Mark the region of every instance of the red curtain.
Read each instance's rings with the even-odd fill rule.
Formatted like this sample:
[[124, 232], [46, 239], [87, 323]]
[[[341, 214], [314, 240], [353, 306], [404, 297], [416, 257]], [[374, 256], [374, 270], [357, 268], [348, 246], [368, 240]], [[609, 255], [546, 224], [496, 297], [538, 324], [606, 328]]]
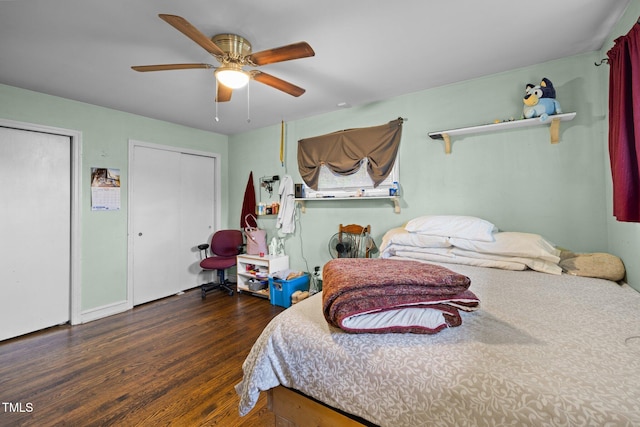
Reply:
[[616, 39], [614, 46], [607, 54], [610, 67], [609, 94], [609, 149], [613, 186], [613, 213], [618, 221], [631, 222], [640, 222], [640, 21], [630, 31], [626, 36], [622, 36]]
[[251, 170], [248, 180], [245, 191], [241, 213], [240, 222], [240, 229], [243, 229], [247, 226], [257, 228], [257, 224], [254, 215], [255, 215], [256, 201], [256, 197], [254, 185], [253, 175]]

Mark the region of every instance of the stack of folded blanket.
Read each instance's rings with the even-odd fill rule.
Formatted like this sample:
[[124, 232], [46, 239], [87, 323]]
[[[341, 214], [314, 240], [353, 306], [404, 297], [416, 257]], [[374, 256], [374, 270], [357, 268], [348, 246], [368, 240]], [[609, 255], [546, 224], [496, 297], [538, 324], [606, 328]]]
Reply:
[[497, 268], [511, 270], [524, 270], [528, 268], [537, 271], [558, 275], [562, 273], [562, 269], [559, 265], [560, 259], [560, 250], [537, 234], [518, 232], [499, 232], [494, 224], [482, 219], [466, 216], [440, 215], [442, 216], [422, 216], [409, 221], [405, 226], [391, 229], [384, 235], [380, 251], [380, 257], [391, 259], [407, 259], [425, 262], [435, 262]]
[[345, 331], [355, 333], [420, 333], [433, 334], [447, 327], [459, 326], [463, 321], [458, 310], [473, 311], [479, 307], [479, 300], [474, 293], [469, 290], [470, 278], [454, 272], [444, 267], [420, 262], [378, 259], [365, 259], [340, 258], [329, 261], [323, 268], [323, 314], [328, 323]]

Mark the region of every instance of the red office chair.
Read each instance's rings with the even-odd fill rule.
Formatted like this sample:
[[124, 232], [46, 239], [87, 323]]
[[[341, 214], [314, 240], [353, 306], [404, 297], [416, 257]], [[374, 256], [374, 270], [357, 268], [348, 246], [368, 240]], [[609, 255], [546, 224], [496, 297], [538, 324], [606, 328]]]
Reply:
[[206, 257], [206, 250], [210, 247], [211, 256], [205, 258], [200, 262], [200, 266], [204, 271], [217, 270], [218, 282], [211, 282], [201, 285], [201, 295], [204, 300], [208, 291], [216, 289], [223, 289], [227, 291], [228, 295], [233, 295], [234, 291], [231, 287], [231, 282], [225, 278], [225, 271], [231, 267], [236, 266], [236, 256], [242, 252], [244, 244], [242, 231], [237, 230], [219, 230], [212, 235], [211, 244], [202, 244], [197, 247], [201, 252], [201, 258], [203, 258], [203, 252]]

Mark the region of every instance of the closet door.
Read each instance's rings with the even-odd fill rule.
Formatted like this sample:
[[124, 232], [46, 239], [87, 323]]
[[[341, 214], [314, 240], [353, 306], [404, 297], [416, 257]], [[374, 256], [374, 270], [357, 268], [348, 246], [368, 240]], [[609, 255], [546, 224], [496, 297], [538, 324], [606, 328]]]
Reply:
[[133, 304], [137, 305], [174, 294], [178, 291], [178, 275], [175, 266], [180, 250], [178, 243], [180, 239], [180, 212], [179, 208], [180, 186], [180, 153], [158, 149], [136, 146], [134, 150], [132, 185], [132, 227], [134, 247], [133, 260]]
[[196, 246], [202, 243], [209, 243], [214, 232], [215, 204], [214, 200], [215, 190], [215, 158], [181, 153], [181, 188], [180, 195], [181, 217], [181, 250], [180, 254], [181, 258], [179, 277], [181, 290], [189, 289], [213, 279], [213, 275], [201, 272], [200, 264], [200, 253]]
[[70, 318], [71, 184], [71, 141], [69, 137], [44, 133], [0, 127], [0, 237], [0, 340], [6, 339], [52, 326], [68, 322]]
[[196, 246], [210, 239], [214, 222], [215, 158], [195, 155], [159, 148], [135, 145], [133, 149], [133, 155], [131, 171], [130, 241], [133, 247], [130, 276], [133, 289], [133, 304], [137, 305], [168, 296], [199, 285], [199, 256]]

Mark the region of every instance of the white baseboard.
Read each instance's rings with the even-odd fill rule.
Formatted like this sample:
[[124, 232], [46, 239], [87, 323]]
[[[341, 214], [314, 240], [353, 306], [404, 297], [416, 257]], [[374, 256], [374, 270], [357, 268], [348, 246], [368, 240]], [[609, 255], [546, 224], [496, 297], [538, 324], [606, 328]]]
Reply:
[[110, 304], [100, 307], [95, 308], [82, 312], [81, 315], [80, 323], [85, 323], [100, 319], [106, 317], [124, 312], [129, 310], [133, 308], [131, 304], [126, 301], [122, 301], [116, 303]]

